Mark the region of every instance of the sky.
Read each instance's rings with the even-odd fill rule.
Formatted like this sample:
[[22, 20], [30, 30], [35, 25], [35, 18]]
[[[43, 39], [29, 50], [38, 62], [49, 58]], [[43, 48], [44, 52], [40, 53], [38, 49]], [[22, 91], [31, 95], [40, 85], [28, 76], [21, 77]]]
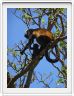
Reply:
[[[15, 44], [19, 43], [21, 39], [23, 42], [25, 40], [24, 36], [24, 32], [27, 32], [24, 30], [27, 30], [27, 28], [25, 24], [12, 13], [12, 11], [15, 9], [9, 8], [7, 10], [7, 44], [8, 48], [14, 48]], [[59, 85], [58, 85], [54, 82], [58, 80], [58, 76], [57, 75], [58, 71], [47, 61], [45, 57], [43, 57], [43, 58], [39, 63], [35, 69], [35, 73], [36, 71], [38, 78], [39, 76], [38, 72], [44, 75], [45, 77], [45, 74], [49, 74], [51, 71], [53, 74], [51, 78], [50, 76], [50, 81], [52, 81], [52, 83], [50, 83], [50, 86], [53, 88], [57, 87], [58, 88], [62, 88], [65, 86], [63, 84]], [[30, 87], [33, 88], [38, 88], [43, 86], [40, 82], [39, 85], [37, 81], [33, 83], [33, 85], [32, 83]], [[60, 65], [58, 61], [57, 65], [60, 67]], [[13, 73], [11, 69], [10, 69], [13, 76], [14, 73], [14, 71]], [[53, 32], [55, 30], [54, 28]], [[48, 80], [47, 82], [49, 82]]]

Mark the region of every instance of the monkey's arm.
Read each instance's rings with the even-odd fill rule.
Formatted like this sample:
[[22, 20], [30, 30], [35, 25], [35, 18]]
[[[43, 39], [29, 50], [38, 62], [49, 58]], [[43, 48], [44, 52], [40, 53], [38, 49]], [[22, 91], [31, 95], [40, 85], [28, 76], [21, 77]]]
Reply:
[[20, 53], [22, 56], [24, 52], [27, 48], [31, 48], [30, 47], [33, 42], [33, 39], [30, 39], [28, 43], [26, 45], [20, 52]]

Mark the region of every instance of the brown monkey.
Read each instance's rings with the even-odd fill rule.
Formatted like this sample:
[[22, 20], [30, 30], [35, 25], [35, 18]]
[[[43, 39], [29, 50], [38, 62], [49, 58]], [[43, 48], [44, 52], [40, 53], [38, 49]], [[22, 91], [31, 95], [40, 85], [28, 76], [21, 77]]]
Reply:
[[[34, 39], [36, 39], [36, 40], [40, 46], [40, 51], [42, 51], [47, 45], [53, 41], [54, 41], [53, 33], [45, 29], [30, 29], [26, 31], [25, 37], [28, 39], [29, 39], [29, 41], [26, 45], [22, 50], [22, 51], [20, 52], [22, 56], [24, 52], [27, 48], [30, 48], [32, 43], [33, 43]], [[45, 55], [46, 59], [50, 62], [53, 63], [58, 62], [58, 57], [59, 59], [60, 55], [58, 51], [57, 45], [53, 46], [55, 47], [56, 54], [58, 54], [58, 56], [54, 59], [50, 58], [50, 56], [48, 56], [48, 49]]]
[[28, 48], [30, 48], [31, 44], [32, 44], [35, 38], [40, 45], [42, 50], [45, 46], [46, 47], [47, 44], [53, 40], [53, 36], [52, 32], [47, 31], [49, 30], [43, 29], [30, 29], [28, 30], [27, 31], [25, 35], [26, 38], [30, 40], [29, 41], [26, 46], [27, 47], [23, 47], [25, 48], [20, 52], [23, 56], [24, 51]]

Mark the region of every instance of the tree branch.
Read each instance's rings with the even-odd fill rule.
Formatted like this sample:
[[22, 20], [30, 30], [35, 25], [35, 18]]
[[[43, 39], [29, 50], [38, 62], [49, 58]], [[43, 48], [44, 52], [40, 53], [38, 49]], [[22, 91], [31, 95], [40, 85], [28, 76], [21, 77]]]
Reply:
[[53, 48], [55, 45], [56, 44], [60, 41], [66, 39], [68, 37], [66, 36], [62, 36], [64, 37], [57, 38], [52, 44], [48, 44], [45, 49], [42, 50], [32, 61], [27, 67], [15, 76], [14, 75], [14, 79], [13, 77], [12, 79], [9, 83], [7, 87], [10, 88], [11, 84], [12, 86], [16, 80], [28, 72], [32, 67], [30, 66], [34, 66], [38, 64], [41, 58], [42, 55], [43, 57], [47, 49], [48, 50], [49, 48]]

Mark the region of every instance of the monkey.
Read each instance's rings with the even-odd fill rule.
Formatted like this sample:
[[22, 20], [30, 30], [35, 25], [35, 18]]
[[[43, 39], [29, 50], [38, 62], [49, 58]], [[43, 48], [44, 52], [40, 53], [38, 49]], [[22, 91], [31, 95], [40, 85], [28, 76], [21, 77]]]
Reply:
[[[41, 51], [38, 44], [33, 44], [33, 47], [30, 47], [31, 50], [33, 50], [32, 59], [34, 59], [40, 52]], [[41, 58], [39, 59], [42, 59], [42, 55]]]
[[[29, 41], [26, 45], [22, 50], [22, 51], [20, 52], [22, 56], [24, 52], [27, 48], [31, 48], [30, 47], [33, 42], [35, 38], [37, 42], [40, 46], [40, 51], [42, 51], [47, 45], [53, 41], [54, 41], [53, 33], [45, 29], [42, 29], [38, 28], [36, 29], [31, 29], [27, 30], [25, 35], [23, 36], [26, 37], [28, 40], [29, 38]], [[57, 45], [55, 45], [56, 53], [57, 54], [59, 55], [54, 59], [51, 59], [49, 55], [48, 57], [48, 49], [47, 52], [45, 54], [46, 59], [52, 63], [58, 62], [58, 58], [61, 56], [57, 53], [59, 53], [57, 47]]]
[[49, 32], [49, 31], [45, 29], [41, 29], [37, 28], [38, 29], [30, 29], [26, 31], [25, 37], [30, 40], [29, 41], [29, 42], [26, 46], [20, 53], [23, 54], [25, 50], [29, 47], [30, 47], [30, 46], [33, 42], [35, 38], [40, 45], [42, 50], [48, 43], [50, 43], [48, 42], [53, 40], [53, 36], [52, 32]]

